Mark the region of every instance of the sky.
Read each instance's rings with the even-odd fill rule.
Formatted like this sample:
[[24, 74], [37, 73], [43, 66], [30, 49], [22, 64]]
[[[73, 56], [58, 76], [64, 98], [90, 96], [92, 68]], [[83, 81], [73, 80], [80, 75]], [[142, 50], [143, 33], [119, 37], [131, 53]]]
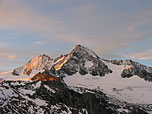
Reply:
[[102, 58], [111, 59], [130, 59], [152, 67], [152, 0], [0, 0], [0, 71], [5, 71], [10, 70], [23, 65], [27, 63], [31, 58], [44, 54], [51, 56], [51, 58], [55, 58], [63, 54], [69, 53], [77, 44], [83, 45], [89, 48]]

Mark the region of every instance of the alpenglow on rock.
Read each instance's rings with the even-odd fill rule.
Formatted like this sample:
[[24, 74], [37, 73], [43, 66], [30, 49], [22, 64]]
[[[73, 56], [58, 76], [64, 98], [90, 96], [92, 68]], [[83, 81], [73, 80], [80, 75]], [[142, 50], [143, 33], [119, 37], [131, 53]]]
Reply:
[[51, 68], [53, 61], [53, 59], [52, 59], [48, 56], [44, 54], [39, 56], [37, 57], [36, 57], [31, 60], [25, 65], [21, 67], [14, 69], [14, 72], [13, 70], [12, 74], [17, 75], [23, 74], [30, 75], [30, 74], [32, 71], [33, 70], [44, 70], [42, 69], [47, 70], [49, 70]]
[[68, 75], [72, 75], [78, 73], [80, 73], [82, 75], [88, 74], [92, 74], [94, 76], [101, 75], [99, 76], [104, 76], [105, 74], [112, 73], [112, 71], [108, 68], [109, 67], [102, 62], [102, 61], [94, 52], [87, 48], [83, 46], [79, 45], [78, 45], [70, 52], [72, 53], [62, 56], [55, 61], [59, 61], [58, 63], [53, 66], [58, 69], [57, 70], [58, 75], [63, 75], [61, 74]]

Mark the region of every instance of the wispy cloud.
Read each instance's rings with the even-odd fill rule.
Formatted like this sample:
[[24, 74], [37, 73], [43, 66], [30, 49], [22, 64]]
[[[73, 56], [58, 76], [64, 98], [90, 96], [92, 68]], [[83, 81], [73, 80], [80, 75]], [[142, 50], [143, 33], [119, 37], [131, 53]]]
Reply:
[[0, 42], [0, 48], [6, 47], [7, 45], [8, 44], [4, 42]]
[[[58, 25], [56, 20], [53, 20], [51, 17], [47, 16], [43, 16], [38, 14], [38, 12], [34, 12], [30, 10], [30, 7], [28, 10], [28, 6], [25, 5], [23, 1], [23, 4], [21, 1], [15, 0], [11, 1], [7, 0], [5, 1], [3, 0], [2, 4], [0, 4], [0, 28], [11, 29], [15, 30], [17, 29], [21, 30], [25, 32], [34, 33], [32, 32], [45, 33], [50, 33], [54, 34], [57, 30], [62, 29], [62, 26]], [[17, 4], [18, 6], [15, 5]]]
[[[89, 47], [94, 50], [99, 54], [111, 55], [109, 57], [117, 57], [117, 53], [121, 49], [128, 48], [136, 42], [140, 40], [143, 41], [148, 37], [152, 35], [151, 29], [146, 29], [152, 25], [151, 21], [152, 11], [148, 10], [142, 11], [140, 10], [133, 14], [132, 12], [127, 12], [125, 17], [123, 10], [119, 12], [118, 9], [114, 12], [110, 6], [104, 6], [104, 3], [96, 1], [95, 2], [91, 1], [79, 1], [73, 4], [63, 0], [57, 0], [56, 4], [53, 0], [46, 0], [44, 1], [38, 0], [39, 6], [47, 5], [46, 9], [47, 14], [43, 13], [46, 10], [41, 11], [35, 8], [34, 1], [27, 2], [25, 3], [26, 0], [1, 0], [0, 7], [0, 29], [6, 29], [14, 32], [18, 34], [34, 34], [32, 37], [27, 38], [33, 47], [41, 47], [50, 44], [56, 42], [61, 42], [57, 44], [62, 44], [76, 44], [81, 44]], [[34, 53], [36, 49], [26, 52], [23, 48], [18, 51], [11, 51], [7, 48], [7, 54], [2, 54], [6, 52], [1, 52], [1, 57], [5, 57], [12, 60], [17, 59], [19, 55], [37, 55], [41, 52]], [[147, 54], [142, 52], [142, 54], [136, 53], [129, 55], [133, 58], [145, 59], [149, 58], [148, 53], [152, 53], [147, 50]], [[59, 6], [52, 10], [48, 4], [53, 4], [51, 6], [59, 4]], [[0, 47], [3, 47], [5, 45], [2, 43], [0, 43]], [[63, 45], [60, 45], [60, 48], [62, 48]], [[15, 53], [16, 56], [11, 56]], [[59, 48], [58, 46], [53, 48]], [[70, 46], [65, 48], [71, 48]], [[109, 9], [105, 8], [109, 7]]]
[[152, 16], [152, 11], [150, 10], [146, 11], [145, 11], [138, 13], [140, 14], [135, 15], [135, 17], [134, 17], [132, 22], [131, 23], [128, 27], [128, 32], [132, 32], [138, 29], [138, 28], [142, 28], [147, 26], [151, 26], [152, 24], [151, 20]]
[[11, 60], [15, 59], [16, 57], [16, 55], [8, 55], [8, 59]]
[[133, 59], [144, 60], [152, 59], [152, 49], [142, 52], [133, 53], [126, 55], [128, 57]]
[[[139, 26], [143, 26], [149, 24], [149, 16], [151, 16], [151, 11], [137, 14], [135, 20], [133, 17], [133, 22], [129, 22], [129, 26], [123, 29], [117, 28], [117, 32], [110, 32], [114, 30], [113, 29], [111, 25], [105, 25], [106, 20], [103, 20], [103, 15], [99, 15], [94, 9], [97, 7], [96, 4], [86, 3], [79, 5], [77, 5], [69, 9], [68, 8], [64, 11], [60, 11], [60, 13], [65, 13], [70, 18], [63, 20], [55, 18], [54, 17], [53, 19], [51, 15], [48, 16], [39, 14], [39, 12], [32, 10], [26, 5], [22, 2], [17, 0], [14, 1], [4, 0], [3, 1], [0, 8], [0, 28], [2, 28], [13, 29], [13, 30], [17, 29], [21, 30], [25, 32], [35, 33], [42, 36], [44, 38], [41, 40], [45, 39], [49, 41], [52, 39], [59, 41], [61, 40], [65, 42], [86, 44], [95, 48], [98, 48], [106, 51], [108, 50], [110, 51], [124, 47], [125, 47], [131, 43], [142, 38], [142, 39], [147, 35], [151, 34], [151, 32], [143, 31], [145, 32], [138, 33], [132, 32]], [[37, 41], [34, 43], [38, 45], [42, 45], [45, 43], [40, 40], [41, 41]], [[72, 22], [72, 26], [69, 26], [63, 23], [67, 21]], [[104, 33], [101, 31], [105, 31], [105, 26], [109, 26], [108, 30]], [[101, 14], [103, 13], [105, 12], [101, 12]], [[15, 5], [17, 4], [18, 6]]]
[[34, 44], [42, 46], [43, 45], [47, 42], [45, 41], [35, 41]]
[[12, 60], [16, 58], [16, 55], [9, 52], [4, 52], [4, 50], [2, 51], [1, 49], [0, 58], [1, 60], [5, 59], [10, 60]]

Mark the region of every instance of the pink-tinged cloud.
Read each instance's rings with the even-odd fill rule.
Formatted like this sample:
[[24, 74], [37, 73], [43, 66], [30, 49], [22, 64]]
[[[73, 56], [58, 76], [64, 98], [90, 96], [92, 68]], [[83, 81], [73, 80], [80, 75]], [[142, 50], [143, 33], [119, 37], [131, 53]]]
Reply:
[[3, 59], [14, 60], [16, 57], [16, 55], [11, 53], [8, 51], [4, 49], [0, 49], [0, 59], [3, 60]]
[[[21, 1], [15, 0], [10, 1], [8, 0], [5, 1], [3, 0], [2, 4], [0, 4], [0, 28], [5, 29], [12, 29], [14, 30], [19, 29], [25, 32], [31, 32], [31, 33], [35, 32], [50, 33], [54, 34], [57, 30], [62, 29], [62, 28], [63, 27], [58, 25], [56, 20], [52, 20], [52, 18], [48, 16], [42, 16], [37, 13], [38, 12], [33, 12], [27, 8], [29, 7], [27, 6], [25, 6]], [[18, 4], [18, 6], [15, 5]]]
[[147, 60], [152, 59], [152, 49], [149, 50], [144, 52], [133, 53], [128, 55], [130, 58], [134, 59], [143, 60]]
[[145, 11], [140, 13], [136, 15], [135, 16], [132, 21], [130, 25], [128, 27], [128, 32], [132, 32], [139, 28], [143, 28], [141, 27], [152, 25], [152, 22], [150, 17], [152, 17], [152, 12], [150, 9], [149, 11]]
[[8, 59], [11, 60], [15, 59], [16, 57], [16, 55], [8, 55]]
[[152, 24], [150, 20], [146, 19], [147, 20], [136, 20], [136, 22], [132, 23], [128, 28], [128, 32], [132, 32], [139, 28], [150, 25], [151, 24]]
[[45, 44], [47, 42], [45, 41], [35, 41], [34, 44], [36, 45], [40, 45], [41, 46]]
[[[100, 33], [97, 35], [92, 33], [91, 35], [88, 33], [93, 31], [93, 28], [95, 28], [95, 34], [97, 29], [100, 32], [102, 32], [108, 24], [104, 24], [103, 17], [97, 13], [95, 9], [97, 5], [87, 4], [83, 4], [79, 6], [68, 9], [67, 8], [65, 12], [72, 16], [67, 19], [71, 20], [71, 23], [76, 23], [71, 26], [71, 27], [65, 24], [64, 21], [60, 22], [62, 20], [54, 20], [51, 16], [41, 15], [39, 12], [31, 10], [31, 8], [28, 8], [28, 5], [23, 3], [19, 0], [1, 0], [3, 1], [1, 5], [0, 6], [0, 28], [4, 29], [3, 28], [15, 30], [18, 29], [23, 31], [24, 32], [28, 32], [35, 33], [44, 37], [39, 41], [37, 41], [33, 44], [42, 45], [45, 43], [40, 41], [46, 40], [51, 42], [52, 38], [49, 37], [54, 35], [54, 39], [58, 41], [62, 40], [62, 41], [71, 43], [82, 44], [86, 45], [89, 47], [93, 47], [98, 53], [105, 52], [109, 51], [108, 52], [122, 48], [127, 47], [129, 44], [134, 42], [138, 40], [145, 39], [143, 38], [152, 34], [152, 32], [150, 31], [143, 31], [139, 33], [134, 32], [134, 31], [137, 27], [147, 25], [149, 22], [149, 16], [151, 16], [152, 15], [151, 11], [145, 12], [141, 14], [140, 13], [132, 19], [132, 17], [129, 18], [131, 21], [126, 24], [130, 26], [125, 26], [124, 29], [120, 28], [110, 28], [111, 26], [108, 29], [107, 33], [100, 34]], [[85, 33], [80, 33], [75, 31], [79, 31], [75, 29], [75, 25], [84, 25], [81, 27], [83, 27], [82, 31], [88, 31]], [[112, 32], [116, 30], [118, 32]], [[101, 14], [103, 13], [105, 12], [101, 12]]]

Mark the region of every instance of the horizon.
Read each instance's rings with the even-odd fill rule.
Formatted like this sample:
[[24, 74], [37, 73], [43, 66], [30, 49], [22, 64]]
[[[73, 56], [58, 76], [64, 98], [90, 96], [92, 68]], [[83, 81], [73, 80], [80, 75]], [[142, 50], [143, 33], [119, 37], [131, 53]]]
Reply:
[[[18, 67], [21, 67], [27, 64], [30, 60], [34, 59], [36, 57], [45, 55], [51, 57], [51, 59], [55, 59], [61, 56], [61, 55], [66, 55], [66, 54], [69, 54], [77, 45], [80, 45], [83, 46], [83, 45], [80, 44], [75, 45], [75, 47], [69, 53], [65, 53], [65, 54], [60, 54], [57, 57], [55, 57], [54, 58], [49, 55], [48, 55], [44, 53], [37, 56], [35, 56], [28, 60], [28, 61], [26, 61], [24, 64], [21, 65], [21, 66], [18, 66]], [[130, 59], [106, 59], [106, 58], [102, 58], [99, 56], [102, 59], [106, 59], [106, 60], [130, 60]], [[15, 68], [17, 68], [16, 66], [15, 68], [12, 69], [9, 69], [9, 70], [4, 70], [2, 71], [2, 70], [0, 70], [0, 74], [1, 72], [7, 72], [8, 71], [14, 70]], [[135, 61], [135, 62], [137, 62], [144, 65], [146, 65], [144, 63], [140, 63], [141, 62]], [[86, 48], [90, 49], [87, 46]], [[148, 67], [151, 67], [151, 66], [148, 66]], [[93, 51], [93, 50], [90, 50]], [[97, 53], [96, 53], [98, 55]], [[134, 61], [134, 60], [133, 60]]]
[[90, 49], [96, 53], [100, 58], [111, 59], [111, 60], [115, 59], [120, 60], [130, 59], [145, 65], [152, 67], [152, 36], [152, 0], [133, 0], [135, 1], [129, 0], [125, 1], [119, 0], [114, 1], [98, 0], [91, 1], [91, 0], [58, 0], [54, 1], [52, 0], [43, 0], [45, 1], [37, 0], [10, 0], [1, 0], [0, 3], [0, 61], [0, 72], [11, 70], [26, 64], [28, 61], [34, 57], [44, 54], [48, 55], [52, 58], [56, 58], [62, 54], [67, 54], [74, 48], [76, 44], [80, 44]]

